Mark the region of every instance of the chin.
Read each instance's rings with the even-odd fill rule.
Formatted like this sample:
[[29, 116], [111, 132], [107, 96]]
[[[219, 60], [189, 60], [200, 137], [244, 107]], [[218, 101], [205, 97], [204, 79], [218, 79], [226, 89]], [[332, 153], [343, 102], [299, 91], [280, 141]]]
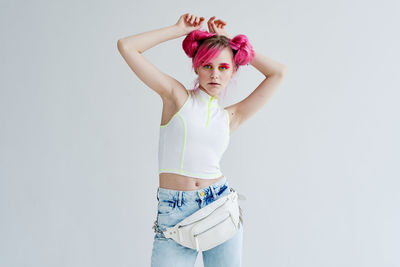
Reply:
[[206, 90], [212, 95], [219, 95], [219, 94], [221, 91], [221, 89], [217, 88], [210, 88]]

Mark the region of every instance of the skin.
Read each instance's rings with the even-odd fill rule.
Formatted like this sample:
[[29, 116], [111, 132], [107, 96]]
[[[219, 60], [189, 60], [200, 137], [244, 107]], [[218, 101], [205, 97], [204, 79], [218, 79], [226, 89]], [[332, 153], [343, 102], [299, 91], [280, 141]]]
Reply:
[[[220, 50], [220, 54], [208, 63], [206, 63], [196, 69], [196, 74], [198, 75], [199, 83], [199, 88], [215, 98], [218, 98], [223, 89], [227, 86], [230, 80], [236, 73], [234, 69], [233, 56], [232, 48], [226, 47]], [[220, 84], [216, 86], [210, 84], [210, 82], [215, 82]]]
[[[198, 76], [199, 84], [199, 89], [216, 98], [218, 98], [222, 90], [226, 87], [230, 80], [236, 73], [233, 67], [233, 53], [231, 48], [228, 47], [221, 49], [219, 55], [209, 62], [198, 67], [195, 71]], [[212, 184], [223, 178], [223, 175], [214, 179], [200, 179], [172, 173], [161, 173], [159, 178], [160, 182], [160, 187], [169, 189], [189, 191], [190, 190], [197, 190], [203, 188]], [[182, 97], [182, 102], [180, 105], [181, 107], [188, 97]], [[213, 82], [219, 83], [219, 85], [215, 86], [208, 83]], [[173, 109], [170, 114], [175, 114], [177, 110]], [[168, 116], [166, 123], [169, 121], [170, 117]]]
[[[197, 68], [194, 72], [198, 75], [199, 85], [199, 89], [216, 98], [218, 98], [223, 89], [227, 86], [230, 80], [236, 73], [233, 61], [233, 53], [230, 47], [221, 48], [219, 55], [217, 56], [209, 62], [205, 63]], [[193, 190], [198, 190], [214, 183], [223, 178], [223, 175], [214, 179], [203, 179], [185, 176], [183, 175], [171, 173], [161, 173], [159, 176], [160, 187], [176, 190], [182, 190], [186, 191]], [[230, 38], [223, 28], [227, 24], [220, 20], [214, 21], [215, 16], [209, 19], [208, 23], [209, 32], [217, 32], [219, 28], [219, 34], [223, 34], [229, 38]], [[195, 26], [201, 25], [204, 18], [193, 17], [187, 16], [187, 22], [191, 23]], [[186, 93], [185, 96], [181, 96], [181, 102], [177, 106], [181, 107], [186, 100]], [[165, 112], [173, 115], [180, 108], [176, 108], [169, 112]], [[208, 84], [214, 82], [220, 84], [216, 86]], [[170, 115], [165, 116], [169, 118], [162, 125], [168, 122]]]
[[[160, 70], [141, 54], [155, 45], [171, 39], [182, 37], [193, 31], [201, 28], [205, 18], [188, 13], [182, 15], [174, 25], [134, 35], [119, 39], [117, 43], [118, 50], [134, 73], [150, 88], [161, 96], [163, 103], [161, 125], [166, 124], [185, 102], [188, 96], [186, 89], [183, 84]], [[230, 129], [231, 133], [263, 107], [272, 96], [283, 81], [287, 71], [286, 66], [267, 57], [255, 50], [255, 55], [250, 64], [266, 77], [245, 99], [224, 108], [228, 111], [230, 122]], [[211, 61], [211, 67], [197, 69], [199, 77], [200, 89], [209, 94], [217, 97], [233, 75], [232, 67], [227, 71], [218, 67], [221, 62], [232, 62], [232, 51], [227, 50]], [[170, 173], [160, 173], [160, 187], [171, 189], [188, 191], [202, 189], [222, 178], [210, 179], [203, 179]], [[215, 16], [209, 19], [207, 23], [210, 32], [228, 36], [225, 30], [226, 22], [219, 20], [215, 20]], [[214, 87], [209, 85], [213, 77], [221, 85]]]

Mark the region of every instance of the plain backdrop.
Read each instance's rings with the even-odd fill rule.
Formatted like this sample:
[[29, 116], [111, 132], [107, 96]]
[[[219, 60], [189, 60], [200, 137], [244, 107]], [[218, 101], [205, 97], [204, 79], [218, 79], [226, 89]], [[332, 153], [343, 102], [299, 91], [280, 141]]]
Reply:
[[[117, 50], [117, 40], [123, 37], [172, 25], [186, 12], [210, 19], [213, 15], [227, 22], [226, 30], [231, 36], [246, 33], [255, 50], [289, 67], [286, 78], [275, 94], [262, 109], [232, 133], [230, 144], [221, 161], [221, 168], [231, 186], [247, 197], [241, 204], [244, 214], [243, 266], [306, 267], [400, 267], [398, 254], [400, 246], [399, 141], [399, 55], [400, 39], [398, 33], [400, 5], [398, 1], [292, 1], [48, 1], [20, 1], [2, 0], [0, 6], [0, 236], [0, 267], [108, 267], [149, 266], [154, 233], [152, 227], [156, 218], [158, 177], [157, 166], [158, 137], [162, 106], [161, 98], [134, 75]], [[195, 75], [183, 50], [182, 37], [158, 45], [144, 52], [144, 56], [160, 69], [190, 87]], [[236, 84], [227, 94], [222, 106], [236, 103], [251, 93], [264, 77], [251, 65], [242, 68]], [[203, 266], [200, 253], [195, 266]]]

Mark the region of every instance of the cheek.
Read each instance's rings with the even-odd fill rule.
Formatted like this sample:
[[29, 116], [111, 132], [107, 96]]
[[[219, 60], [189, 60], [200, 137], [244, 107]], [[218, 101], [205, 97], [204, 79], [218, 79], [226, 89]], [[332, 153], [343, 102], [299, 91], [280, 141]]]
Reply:
[[199, 72], [198, 74], [199, 80], [204, 80], [206, 78], [206, 74], [202, 72]]

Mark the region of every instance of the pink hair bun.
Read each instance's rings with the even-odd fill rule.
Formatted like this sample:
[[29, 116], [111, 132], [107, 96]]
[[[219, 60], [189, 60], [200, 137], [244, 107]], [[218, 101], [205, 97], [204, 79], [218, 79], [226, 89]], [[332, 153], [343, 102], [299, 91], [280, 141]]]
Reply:
[[248, 39], [246, 35], [240, 34], [239, 34], [230, 40], [230, 45], [232, 49], [237, 51], [235, 55], [234, 56], [234, 60], [237, 65], [245, 65], [249, 63], [253, 58], [254, 56], [254, 50]]
[[213, 36], [217, 34], [215, 33], [209, 33], [208, 31], [200, 30], [194, 30], [187, 35], [183, 41], [182, 45], [183, 49], [187, 55], [191, 58], [193, 58], [196, 53], [201, 41], [208, 38]]

